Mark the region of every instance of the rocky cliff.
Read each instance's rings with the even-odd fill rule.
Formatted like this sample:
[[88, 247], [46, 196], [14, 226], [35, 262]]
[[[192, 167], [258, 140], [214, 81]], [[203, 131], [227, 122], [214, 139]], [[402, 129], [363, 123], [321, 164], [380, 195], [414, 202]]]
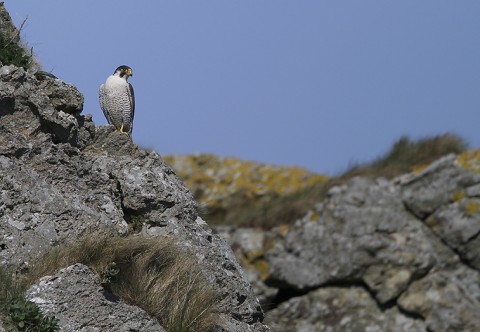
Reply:
[[267, 314], [267, 321], [277, 331], [480, 331], [480, 266], [479, 262], [480, 206], [480, 150], [471, 150], [459, 155], [447, 155], [424, 169], [389, 180], [380, 178], [375, 180], [360, 177], [354, 178], [345, 184], [331, 188], [326, 198], [291, 227], [281, 227], [268, 231], [220, 227], [216, 230], [227, 238], [245, 267]]
[[[39, 72], [33, 73], [12, 65], [1, 65], [0, 70], [0, 267], [8, 268], [19, 276], [26, 273], [53, 247], [72, 244], [90, 234], [103, 230], [125, 236], [135, 232], [137, 239], [157, 237], [159, 242], [166, 236], [175, 239], [176, 246], [193, 256], [201, 272], [199, 278], [205, 279], [219, 294], [215, 310], [217, 314], [215, 331], [264, 331], [268, 328], [261, 324], [263, 313], [244, 274], [230, 248], [224, 240], [211, 232], [206, 223], [197, 215], [195, 202], [190, 193], [157, 153], [142, 151], [127, 137], [113, 130], [111, 126], [95, 127], [90, 115], [83, 115], [83, 96], [74, 86]], [[60, 328], [65, 331], [122, 330], [163, 331], [158, 322], [141, 309], [128, 304], [102, 288], [99, 276], [85, 265], [75, 264], [64, 268], [34, 284], [27, 292], [29, 299], [36, 303], [44, 313], [58, 317]], [[2, 3], [0, 7], [3, 27], [12, 25]]]

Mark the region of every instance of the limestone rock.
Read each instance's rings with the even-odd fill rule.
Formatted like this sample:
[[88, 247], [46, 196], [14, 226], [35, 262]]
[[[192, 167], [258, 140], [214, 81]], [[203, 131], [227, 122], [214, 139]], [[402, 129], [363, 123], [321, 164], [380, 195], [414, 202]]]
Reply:
[[99, 277], [87, 267], [81, 264], [76, 264], [60, 270], [56, 275], [43, 277], [27, 291], [27, 299], [37, 304], [44, 314], [55, 317], [59, 320], [58, 324], [62, 331], [134, 331], [165, 332], [163, 328], [142, 309], [127, 304], [113, 294], [109, 293], [102, 287]]
[[[449, 155], [435, 162], [424, 170], [418, 173], [411, 173], [396, 180], [401, 186], [403, 199], [408, 209], [414, 213], [419, 219], [424, 219], [436, 211], [437, 209], [450, 203], [459, 197], [464, 189], [474, 187], [480, 183], [480, 174], [471, 171], [466, 167], [462, 167], [462, 162], [463, 156], [459, 161], [455, 155]], [[464, 154], [468, 157], [468, 152]]]
[[458, 156], [452, 155], [441, 159], [420, 173], [404, 177], [400, 182], [403, 198], [407, 207], [413, 211], [417, 216], [424, 219], [429, 228], [451, 248], [460, 254], [460, 257], [480, 271], [480, 177], [478, 165], [480, 158], [479, 150], [470, 150]]
[[396, 308], [385, 310], [379, 309], [369, 293], [360, 287], [351, 287], [345, 288], [329, 287], [319, 289], [302, 296], [290, 299], [268, 313], [266, 320], [274, 330], [285, 332], [308, 332], [313, 331], [317, 332], [366, 331], [417, 332], [426, 332], [426, 327], [422, 320], [409, 318], [400, 314]]
[[404, 291], [411, 281], [427, 273], [437, 260], [434, 250], [430, 242], [428, 229], [409, 214], [404, 208], [397, 188], [387, 181], [381, 180], [374, 182], [361, 178], [356, 178], [342, 188], [336, 188], [329, 199], [293, 227], [282, 242], [266, 254], [270, 270], [269, 282], [281, 286], [301, 290], [306, 290], [326, 284], [345, 281], [360, 281], [366, 283], [380, 303], [385, 303], [395, 298]]
[[402, 294], [398, 301], [400, 307], [407, 312], [411, 312], [421, 316], [424, 318], [429, 331], [475, 331], [479, 329], [480, 325], [480, 276], [478, 272], [463, 266], [456, 266], [458, 267], [433, 272], [423, 278], [412, 283], [406, 292]]
[[[266, 284], [280, 289], [274, 301], [279, 306], [266, 314], [273, 328], [283, 331], [351, 331], [355, 329], [377, 331], [477, 331], [480, 327], [480, 278], [478, 258], [479, 248], [478, 235], [480, 231], [478, 212], [480, 193], [480, 150], [472, 150], [457, 156], [446, 156], [420, 172], [408, 174], [391, 181], [356, 178], [345, 184], [331, 189], [327, 198], [289, 229], [284, 238], [279, 238], [265, 254], [269, 272]], [[341, 304], [333, 309], [328, 306], [335, 302]], [[371, 312], [376, 313], [373, 317], [368, 316]], [[366, 308], [356, 307], [359, 303]]]

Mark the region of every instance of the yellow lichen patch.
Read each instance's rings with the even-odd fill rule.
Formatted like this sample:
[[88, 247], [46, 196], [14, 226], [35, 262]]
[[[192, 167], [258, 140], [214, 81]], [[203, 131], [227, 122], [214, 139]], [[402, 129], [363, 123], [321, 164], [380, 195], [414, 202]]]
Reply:
[[477, 214], [480, 209], [480, 202], [476, 200], [470, 199], [465, 203], [464, 208], [466, 213], [470, 216]]
[[305, 217], [307, 217], [309, 221], [318, 221], [319, 217], [319, 214], [316, 212], [309, 212], [307, 216]]
[[439, 226], [438, 221], [435, 217], [431, 216], [427, 218], [425, 222], [428, 227], [435, 233], [439, 233], [440, 231], [440, 224]]
[[282, 236], [285, 236], [288, 232], [290, 228], [289, 225], [283, 224], [282, 224], [277, 227], [277, 228], [279, 232]]
[[264, 252], [263, 247], [261, 250], [248, 252], [247, 251], [246, 255], [245, 255], [249, 262], [253, 262], [258, 259], [263, 257], [264, 256]]
[[480, 149], [476, 149], [474, 150], [470, 150], [460, 154], [457, 158], [456, 162], [460, 167], [471, 170], [471, 171], [476, 173], [480, 173]]
[[248, 254], [244, 255], [237, 252], [236, 251], [236, 255], [239, 260], [242, 267], [249, 270], [254, 271], [258, 273], [261, 280], [265, 280], [269, 274], [269, 267], [267, 261], [263, 257], [263, 255]]
[[417, 165], [413, 166], [411, 171], [414, 173], [419, 173], [426, 169], [428, 166], [428, 164], [420, 164], [422, 165]]
[[262, 259], [260, 260], [255, 261], [254, 265], [255, 271], [257, 271], [259, 274], [260, 280], [264, 281], [265, 280], [266, 280], [269, 275], [269, 266], [266, 260]]
[[465, 192], [461, 190], [457, 191], [456, 191], [452, 194], [452, 198], [451, 198], [453, 202], [457, 202], [463, 200], [465, 197]]

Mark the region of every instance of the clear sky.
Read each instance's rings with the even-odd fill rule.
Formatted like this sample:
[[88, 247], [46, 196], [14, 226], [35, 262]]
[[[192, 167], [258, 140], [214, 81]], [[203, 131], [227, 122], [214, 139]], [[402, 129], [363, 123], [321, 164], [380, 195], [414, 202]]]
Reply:
[[396, 1], [374, 0], [284, 0], [124, 1], [6, 0], [5, 5], [17, 26], [28, 16], [21, 35], [35, 53], [43, 67], [65, 81], [76, 85], [85, 96], [84, 114], [91, 113], [97, 126], [107, 123], [98, 104], [98, 88], [117, 66], [124, 64], [132, 67], [134, 75], [130, 80], [136, 91], [136, 110], [133, 137], [135, 143], [156, 149], [160, 154], [182, 154], [204, 152], [275, 164], [302, 166], [317, 172], [334, 174], [345, 170], [351, 163], [368, 161], [384, 153], [401, 134], [417, 138], [449, 132], [459, 133], [473, 147], [480, 147], [480, 0], [401, 0]]

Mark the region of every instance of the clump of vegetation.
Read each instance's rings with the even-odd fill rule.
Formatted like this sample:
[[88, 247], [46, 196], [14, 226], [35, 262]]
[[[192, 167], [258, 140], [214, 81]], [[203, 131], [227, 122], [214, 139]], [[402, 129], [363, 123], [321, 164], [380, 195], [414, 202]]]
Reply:
[[30, 284], [42, 276], [52, 274], [59, 269], [69, 266], [75, 263], [82, 263], [93, 269], [102, 279], [103, 284], [112, 292], [127, 302], [142, 308], [152, 316], [157, 318], [160, 323], [170, 331], [179, 331], [190, 332], [211, 330], [215, 324], [216, 317], [214, 311], [218, 300], [218, 296], [201, 272], [193, 255], [181, 250], [171, 238], [164, 237], [160, 238], [137, 236], [119, 237], [106, 234], [96, 234], [88, 236], [74, 244], [57, 246], [47, 253], [28, 273], [26, 283]]
[[373, 178], [382, 177], [390, 179], [408, 172], [422, 169], [432, 162], [449, 153], [460, 153], [466, 150], [467, 144], [459, 137], [453, 134], [446, 134], [430, 138], [426, 138], [414, 141], [406, 137], [400, 138], [385, 155], [378, 158], [371, 163], [356, 165], [341, 175], [331, 178], [324, 182], [317, 183], [289, 194], [274, 197], [269, 201], [259, 204], [248, 204], [236, 206], [225, 210], [225, 214], [211, 216], [207, 214], [203, 217], [212, 224], [226, 224], [247, 227], [257, 227], [268, 229], [282, 224], [286, 225], [291, 224], [302, 217], [318, 203], [325, 198], [330, 188], [344, 183], [356, 176], [361, 176]]
[[10, 273], [4, 269], [0, 269], [0, 317], [2, 317], [5, 329], [10, 332], [19, 331], [44, 332], [53, 332], [58, 330], [58, 320], [53, 317], [47, 317], [43, 315], [36, 304], [30, 301], [25, 300], [25, 286], [13, 279]]
[[33, 61], [33, 57], [31, 53], [27, 54], [24, 48], [13, 41], [4, 34], [0, 32], [0, 62], [4, 65], [14, 65], [18, 67], [23, 67], [26, 71], [32, 66]]
[[443, 135], [422, 139], [414, 141], [405, 136], [397, 140], [387, 154], [365, 165], [356, 165], [346, 172], [343, 176], [352, 177], [357, 175], [375, 177], [385, 177], [390, 179], [394, 177], [424, 167], [443, 156], [452, 153], [458, 154], [466, 150], [467, 146], [466, 142], [458, 136], [453, 134], [445, 134]]
[[0, 31], [0, 62], [4, 65], [13, 65], [18, 67], [22, 67], [26, 70], [30, 69], [33, 65], [37, 65], [33, 57], [33, 52], [32, 48], [28, 54], [26, 48], [21, 45], [18, 41], [20, 32], [21, 31], [26, 20], [21, 24], [21, 25], [18, 31], [13, 32], [12, 34], [7, 33], [4, 31]]

